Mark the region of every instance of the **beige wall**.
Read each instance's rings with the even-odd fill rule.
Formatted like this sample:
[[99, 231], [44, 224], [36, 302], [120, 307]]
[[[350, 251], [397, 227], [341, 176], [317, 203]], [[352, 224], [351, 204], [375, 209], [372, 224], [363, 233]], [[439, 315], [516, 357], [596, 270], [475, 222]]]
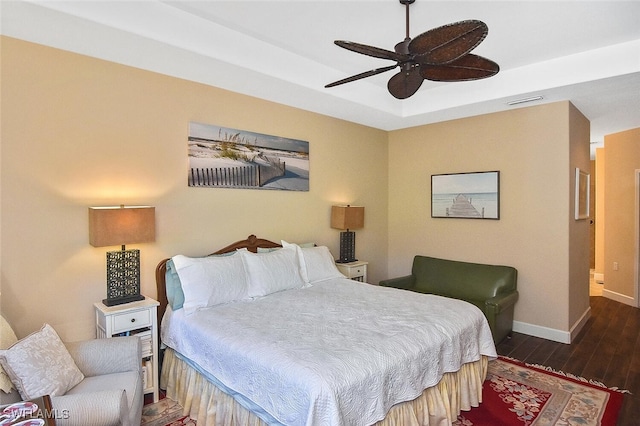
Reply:
[[[589, 285], [579, 286], [581, 273], [573, 239], [573, 172], [585, 133], [588, 159], [588, 122], [567, 101], [392, 132], [382, 131], [186, 81], [2, 37], [2, 108], [0, 180], [1, 184], [1, 310], [22, 336], [49, 321], [65, 339], [74, 340], [94, 336], [92, 303], [105, 297], [105, 249], [88, 245], [87, 206], [142, 203], [156, 206], [157, 242], [132, 247], [142, 249], [142, 291], [155, 296], [153, 271], [158, 261], [173, 254], [202, 255], [252, 233], [274, 240], [314, 241], [338, 252], [338, 231], [329, 228], [329, 207], [335, 203], [352, 203], [366, 206], [365, 228], [357, 231], [357, 257], [370, 262], [370, 282], [407, 273], [414, 254], [421, 253], [472, 261], [513, 265], [518, 268], [521, 297], [516, 309], [516, 330], [563, 341], [584, 313], [583, 301]], [[310, 192], [187, 188], [186, 183], [186, 139], [189, 120], [310, 141]], [[500, 169], [501, 175], [501, 220], [430, 219], [430, 174]]]
[[[638, 225], [636, 216], [638, 207], [638, 189], [636, 185], [636, 175], [640, 169], [640, 128], [605, 136], [605, 149], [606, 153], [604, 157], [605, 191], [604, 197], [606, 209], [604, 244], [604, 286], [603, 295], [633, 306], [638, 306], [639, 301], [636, 286], [636, 263], [638, 255]], [[618, 270], [614, 270], [614, 262], [618, 263]]]
[[[105, 297], [105, 252], [111, 248], [95, 248], [88, 245], [88, 205], [148, 204], [156, 207], [157, 234], [155, 243], [127, 247], [141, 249], [142, 293], [155, 296], [154, 268], [161, 259], [176, 254], [203, 255], [251, 234], [274, 240], [311, 241], [328, 246], [337, 255], [339, 231], [329, 228], [330, 206], [335, 203], [351, 203], [365, 206], [365, 228], [357, 231], [357, 257], [370, 262], [369, 275], [374, 282], [386, 277], [387, 219], [387, 133], [382, 131], [170, 77], [3, 37], [1, 48], [2, 65], [1, 188], [1, 311], [22, 336], [49, 322], [67, 341], [94, 336], [93, 303]], [[310, 141], [310, 188], [309, 192], [188, 188], [186, 182], [188, 121], [195, 121]]]
[[[589, 298], [589, 281], [591, 253], [591, 228], [589, 219], [575, 220], [576, 168], [589, 174], [591, 173], [590, 147], [590, 122], [573, 105], [569, 103], [569, 171], [570, 183], [569, 214], [567, 218], [569, 229], [569, 285], [568, 289], [569, 307], [569, 327], [581, 327], [587, 319], [590, 311]], [[591, 191], [588, 186], [587, 191]]]
[[[414, 254], [421, 254], [475, 262], [512, 265], [517, 268], [520, 297], [515, 310], [516, 330], [561, 341], [569, 340], [572, 329], [588, 311], [588, 258], [585, 271], [577, 271], [583, 250], [569, 240], [577, 235], [579, 245], [586, 237], [588, 246], [587, 220], [577, 224], [573, 219], [573, 179], [575, 167], [589, 167], [589, 123], [568, 101], [390, 132], [389, 141], [389, 275], [394, 276], [409, 274]], [[431, 174], [483, 171], [500, 170], [501, 220], [474, 220], [430, 218], [430, 178]], [[586, 281], [578, 282], [586, 273]]]

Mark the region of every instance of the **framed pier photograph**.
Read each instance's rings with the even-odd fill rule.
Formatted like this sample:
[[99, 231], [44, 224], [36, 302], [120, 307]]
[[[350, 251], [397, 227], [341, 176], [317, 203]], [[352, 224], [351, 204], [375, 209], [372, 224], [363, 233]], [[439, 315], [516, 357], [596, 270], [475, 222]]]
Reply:
[[475, 172], [431, 175], [431, 217], [438, 218], [500, 219], [500, 196], [499, 191], [500, 171], [488, 171], [486, 172]]

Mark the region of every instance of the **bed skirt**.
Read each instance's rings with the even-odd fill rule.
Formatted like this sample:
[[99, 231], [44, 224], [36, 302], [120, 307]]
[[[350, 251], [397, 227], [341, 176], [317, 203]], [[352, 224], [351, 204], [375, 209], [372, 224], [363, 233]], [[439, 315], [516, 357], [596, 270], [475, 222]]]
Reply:
[[[437, 385], [427, 389], [417, 398], [411, 401], [397, 404], [391, 408], [384, 419], [376, 423], [376, 426], [438, 426], [451, 425], [461, 411], [468, 411], [482, 402], [482, 385], [487, 375], [488, 358], [483, 356], [480, 361], [464, 364], [458, 372], [446, 373]], [[160, 385], [162, 389], [166, 389], [166, 396], [171, 399], [180, 403], [183, 408], [183, 415], [197, 420], [198, 426], [268, 426], [263, 420], [243, 407], [230, 396], [208, 381], [205, 377], [176, 355], [172, 349], [167, 348], [164, 354]]]

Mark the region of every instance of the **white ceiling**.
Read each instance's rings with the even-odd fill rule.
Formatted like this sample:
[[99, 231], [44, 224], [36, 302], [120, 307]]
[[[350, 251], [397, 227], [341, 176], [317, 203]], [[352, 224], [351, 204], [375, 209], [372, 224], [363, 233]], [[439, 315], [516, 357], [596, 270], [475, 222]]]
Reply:
[[344, 39], [390, 50], [405, 37], [405, 8], [398, 0], [196, 1], [23, 1], [1, 0], [1, 34], [195, 81], [386, 130], [391, 130], [514, 108], [506, 102], [534, 95], [542, 95], [545, 99], [516, 106], [520, 107], [568, 99], [591, 121], [592, 147], [601, 146], [605, 134], [640, 127], [640, 1], [553, 1], [417, 0], [410, 8], [410, 35], [414, 37], [431, 28], [466, 19], [480, 19], [489, 25], [489, 35], [473, 52], [498, 62], [502, 70], [493, 78], [469, 82], [445, 83], [426, 82], [413, 97], [400, 101], [388, 94], [386, 83], [394, 71], [328, 89], [323, 85], [362, 72], [394, 63], [362, 55], [334, 46], [333, 40]]

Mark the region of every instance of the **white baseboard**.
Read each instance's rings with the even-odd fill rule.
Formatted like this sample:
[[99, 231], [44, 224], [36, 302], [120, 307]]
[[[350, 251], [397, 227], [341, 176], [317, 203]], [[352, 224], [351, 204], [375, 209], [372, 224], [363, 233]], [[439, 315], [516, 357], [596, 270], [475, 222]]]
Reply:
[[567, 331], [563, 331], [546, 327], [515, 321], [513, 322], [513, 331], [516, 332], [532, 336], [567, 344], [570, 343], [570, 333]]
[[594, 280], [595, 282], [600, 284], [604, 283], [604, 274], [602, 273], [594, 273]]
[[584, 327], [591, 316], [591, 308], [589, 305], [581, 317], [575, 322], [570, 331], [570, 336], [572, 342], [578, 334], [583, 328]]
[[591, 315], [591, 309], [589, 306], [578, 321], [572, 326], [571, 330], [567, 331], [559, 330], [532, 324], [516, 321], [513, 322], [513, 331], [516, 332], [546, 339], [566, 344], [570, 344], [572, 341], [582, 329]]
[[606, 289], [606, 288], [602, 290], [602, 296], [624, 304], [634, 307], [638, 307], [637, 302], [632, 297], [615, 292]]

